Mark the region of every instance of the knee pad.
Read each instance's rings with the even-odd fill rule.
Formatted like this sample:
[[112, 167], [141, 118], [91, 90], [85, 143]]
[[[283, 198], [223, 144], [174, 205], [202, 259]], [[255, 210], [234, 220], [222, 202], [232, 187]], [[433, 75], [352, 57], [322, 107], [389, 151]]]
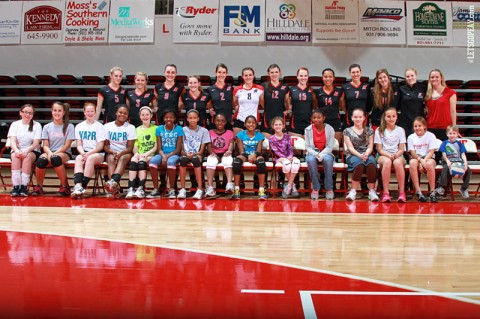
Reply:
[[216, 157], [212, 156], [208, 156], [207, 158], [206, 167], [208, 169], [216, 169], [216, 167], [218, 164], [218, 159]]
[[130, 161], [128, 169], [131, 171], [138, 171], [138, 163], [133, 161]]
[[266, 164], [264, 159], [262, 158], [258, 159], [257, 159], [255, 163], [257, 167], [257, 173], [260, 174], [266, 174]]
[[39, 157], [36, 162], [36, 167], [41, 169], [45, 169], [46, 168], [48, 164], [48, 160], [44, 157]]
[[193, 156], [191, 160], [192, 164], [195, 168], [203, 166], [202, 165], [200, 158], [197, 156]]
[[235, 175], [240, 175], [242, 171], [243, 161], [243, 160], [237, 157], [233, 161], [233, 171]]
[[291, 172], [292, 167], [292, 163], [287, 159], [285, 159], [282, 163], [282, 172], [285, 174], [287, 174]]
[[148, 170], [147, 169], [147, 163], [145, 161], [141, 161], [139, 162], [138, 163], [138, 171]]
[[73, 180], [75, 184], [82, 183], [84, 176], [84, 174], [82, 173], [75, 173], [73, 177]]
[[52, 155], [54, 156], [51, 156], [51, 163], [53, 167], [59, 167], [63, 165], [63, 162], [61, 157], [56, 155]]
[[189, 157], [183, 156], [181, 156], [179, 160], [180, 166], [185, 167], [187, 166], [190, 161], [188, 158]]
[[225, 169], [226, 168], [231, 168], [233, 163], [233, 159], [232, 156], [223, 156], [222, 159], [222, 163]]
[[292, 161], [291, 168], [291, 173], [297, 174], [299, 172], [300, 168], [300, 161], [295, 159]]

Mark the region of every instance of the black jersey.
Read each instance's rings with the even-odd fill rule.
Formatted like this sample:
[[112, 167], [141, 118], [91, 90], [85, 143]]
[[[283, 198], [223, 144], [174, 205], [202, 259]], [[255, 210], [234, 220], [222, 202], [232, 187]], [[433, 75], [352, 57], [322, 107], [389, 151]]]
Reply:
[[130, 123], [136, 127], [142, 124], [139, 114], [140, 108], [144, 106], [150, 106], [155, 97], [154, 93], [148, 90], [139, 95], [138, 96], [134, 89], [127, 92], [127, 100], [129, 104], [130, 108], [129, 115]]
[[98, 95], [103, 97], [103, 103], [102, 107], [104, 108], [104, 115], [102, 118], [105, 123], [115, 121], [116, 117], [116, 113], [115, 109], [117, 105], [126, 103], [126, 90], [121, 86], [116, 90], [112, 89], [109, 84], [99, 90]]
[[324, 87], [322, 87], [317, 90], [318, 106], [320, 108], [324, 108], [326, 111], [326, 116], [325, 123], [332, 125], [333, 127], [337, 127], [337, 125], [340, 121], [340, 100], [344, 93], [343, 88], [339, 87], [334, 87], [332, 91], [329, 92], [325, 91]]
[[171, 88], [166, 88], [164, 83], [158, 83], [155, 87], [155, 93], [157, 97], [158, 108], [157, 113], [160, 119], [163, 114], [166, 110], [174, 111], [177, 115], [178, 111], [178, 104], [180, 97], [184, 90], [184, 86], [179, 83], [175, 83]]
[[201, 126], [206, 127], [206, 123], [207, 115], [206, 111], [207, 109], [207, 104], [210, 100], [210, 96], [208, 92], [201, 91], [199, 95], [196, 98], [191, 95], [189, 91], [187, 91], [181, 96], [183, 104], [185, 105], [186, 112], [192, 109], [196, 109], [199, 113], [200, 119], [198, 124]]
[[283, 83], [279, 83], [278, 86], [272, 86], [269, 82], [265, 82], [261, 84], [264, 89], [264, 107], [262, 125], [263, 127], [268, 128], [270, 127], [270, 123], [273, 118], [279, 116], [283, 118], [285, 109], [285, 96], [289, 93], [290, 89], [288, 85]]
[[413, 122], [416, 117], [420, 116], [425, 117], [425, 108], [424, 99], [426, 92], [426, 86], [418, 83], [415, 83], [413, 87], [406, 85], [401, 86], [397, 92], [396, 97], [396, 106], [398, 111], [400, 112], [398, 121], [398, 125], [404, 129], [408, 137], [413, 131]]
[[227, 123], [231, 123], [233, 112], [233, 87], [230, 83], [221, 88], [214, 84], [206, 89], [210, 95], [210, 96], [215, 113], [222, 113], [226, 116]]
[[342, 86], [345, 96], [346, 112], [345, 121], [347, 128], [353, 125], [351, 117], [352, 111], [357, 108], [362, 108], [367, 116], [371, 109], [370, 85], [366, 83], [362, 83], [356, 88], [352, 83], [348, 83]]
[[304, 134], [305, 128], [309, 126], [311, 122], [311, 114], [314, 107], [314, 98], [315, 92], [310, 86], [305, 89], [301, 89], [297, 86], [290, 88], [290, 92], [292, 107], [292, 115], [290, 123], [290, 131], [300, 134]]
[[388, 102], [387, 94], [383, 92], [381, 92], [382, 96], [382, 100], [381, 98], [382, 103], [381, 108], [376, 107], [375, 104], [375, 97], [372, 88], [372, 109], [370, 115], [370, 122], [372, 126], [374, 126], [379, 127], [381, 123], [381, 119], [384, 112], [388, 107], [395, 107], [395, 96], [390, 97], [392, 98]]

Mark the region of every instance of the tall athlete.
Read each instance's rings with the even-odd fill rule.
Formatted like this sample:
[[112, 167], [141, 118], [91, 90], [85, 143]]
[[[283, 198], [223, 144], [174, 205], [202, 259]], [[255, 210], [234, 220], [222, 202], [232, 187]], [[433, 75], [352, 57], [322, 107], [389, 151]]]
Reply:
[[318, 103], [317, 98], [313, 88], [309, 86], [308, 82], [309, 76], [308, 68], [302, 67], [297, 70], [297, 78], [298, 82], [297, 86], [290, 88], [290, 100], [291, 118], [288, 130], [289, 134], [293, 136], [299, 136], [303, 137], [305, 128], [307, 128], [310, 124], [311, 120], [310, 120], [313, 109], [317, 109]]
[[226, 129], [231, 129], [233, 110], [233, 87], [231, 84], [227, 84], [225, 80], [228, 74], [228, 69], [226, 65], [221, 63], [216, 66], [215, 72], [216, 74], [216, 82], [211, 86], [207, 88], [207, 91], [210, 95], [210, 100], [207, 107], [208, 107], [210, 117], [210, 129], [215, 129], [214, 120], [215, 114], [220, 113], [224, 114], [227, 121]]
[[365, 111], [365, 114], [369, 114], [371, 109], [370, 94], [370, 85], [367, 83], [361, 83], [361, 74], [362, 74], [360, 65], [356, 64], [352, 64], [349, 68], [351, 78], [351, 82], [343, 85], [343, 89], [345, 96], [346, 110], [345, 123], [347, 128], [353, 126], [352, 115], [353, 110], [359, 108]]
[[372, 93], [373, 106], [371, 112], [370, 121], [371, 127], [375, 130], [380, 126], [381, 122], [382, 116], [385, 110], [390, 107], [395, 107], [395, 96], [389, 74], [386, 69], [382, 68], [382, 69], [377, 70], [376, 75], [374, 87], [372, 90], [373, 94]]
[[[97, 97], [96, 114], [95, 119], [98, 120], [103, 119], [105, 123], [115, 121], [116, 117], [116, 106], [120, 104], [126, 104], [126, 89], [121, 86], [121, 84], [123, 77], [123, 70], [119, 67], [113, 67], [110, 71], [110, 79], [108, 85], [100, 89]], [[102, 107], [104, 109], [104, 113], [101, 117], [102, 111]]]
[[175, 78], [177, 74], [177, 67], [173, 64], [167, 64], [164, 70], [165, 82], [156, 85], [154, 91], [156, 99], [156, 103], [154, 103], [154, 110], [157, 115], [157, 124], [163, 121], [163, 114], [168, 110], [173, 111], [178, 115], [178, 105], [180, 97], [185, 91], [184, 85], [175, 82]]
[[202, 90], [200, 79], [199, 75], [188, 76], [188, 84], [189, 90], [184, 93], [179, 101], [179, 109], [185, 109], [186, 113], [192, 109], [194, 109], [198, 111], [200, 119], [199, 120], [198, 125], [206, 128], [207, 124], [207, 115], [206, 111], [207, 109], [207, 105], [210, 100], [210, 95]]
[[145, 72], [137, 72], [134, 79], [135, 83], [135, 89], [127, 91], [126, 103], [130, 110], [129, 121], [135, 128], [143, 124], [140, 118], [140, 109], [144, 106], [153, 107], [153, 103], [155, 99], [155, 94], [147, 89], [148, 77]]

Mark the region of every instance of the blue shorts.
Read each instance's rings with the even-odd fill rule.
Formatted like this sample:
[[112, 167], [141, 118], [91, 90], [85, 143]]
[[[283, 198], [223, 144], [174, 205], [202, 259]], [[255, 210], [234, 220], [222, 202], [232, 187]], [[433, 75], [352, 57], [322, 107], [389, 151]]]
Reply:
[[[176, 169], [176, 165], [179, 159], [179, 155], [171, 155], [167, 160], [167, 169]], [[149, 167], [158, 168], [158, 167], [162, 162], [162, 156], [159, 154], [157, 154], [151, 159], [149, 163]]]
[[346, 159], [346, 163], [348, 166], [348, 171], [353, 171], [358, 165], [362, 165], [367, 166], [370, 164], [377, 166], [377, 163], [375, 159], [372, 155], [369, 155], [367, 161], [363, 162], [363, 160], [361, 158], [354, 155], [348, 155]]

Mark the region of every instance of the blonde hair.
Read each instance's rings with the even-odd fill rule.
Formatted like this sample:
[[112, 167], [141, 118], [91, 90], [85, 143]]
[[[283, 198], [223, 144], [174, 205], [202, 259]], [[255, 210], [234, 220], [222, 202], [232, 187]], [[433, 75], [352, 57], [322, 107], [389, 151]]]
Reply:
[[427, 91], [425, 96], [425, 100], [429, 100], [432, 98], [433, 88], [430, 81], [431, 74], [434, 72], [438, 72], [440, 76], [441, 80], [441, 85], [445, 88], [447, 87], [446, 82], [445, 82], [443, 73], [438, 69], [434, 69], [430, 71], [428, 78], [428, 82]]
[[452, 130], [458, 133], [459, 133], [459, 129], [457, 125], [449, 125], [448, 127], [447, 125], [446, 131], [447, 135], [449, 131]]

